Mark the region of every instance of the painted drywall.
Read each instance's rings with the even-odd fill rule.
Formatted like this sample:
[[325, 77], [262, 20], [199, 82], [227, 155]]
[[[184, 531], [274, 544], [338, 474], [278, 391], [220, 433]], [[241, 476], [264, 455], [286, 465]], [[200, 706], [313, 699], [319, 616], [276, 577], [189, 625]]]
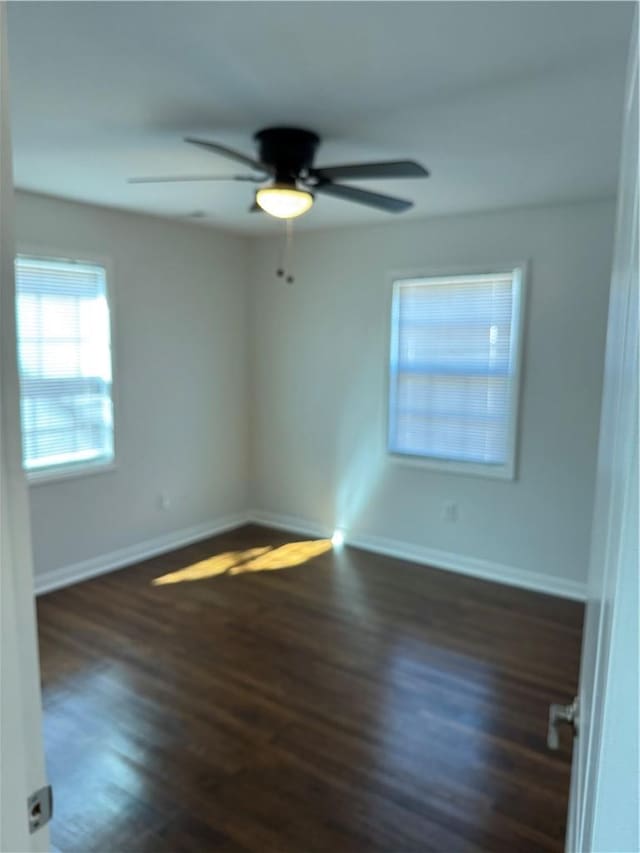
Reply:
[[[269, 237], [253, 242], [250, 274], [252, 438], [251, 459], [253, 505], [274, 517], [293, 516], [327, 528], [344, 527], [349, 540], [390, 549], [401, 544], [407, 553], [441, 554], [452, 564], [473, 560], [479, 573], [536, 583], [553, 590], [575, 592], [584, 589], [588, 559], [614, 220], [614, 202], [603, 201], [309, 233], [294, 238], [295, 284], [289, 285], [275, 275], [281, 242]], [[529, 261], [517, 472], [514, 482], [437, 472], [396, 462], [385, 452], [386, 384], [391, 271], [467, 267]], [[457, 503], [458, 520], [445, 522], [442, 509], [448, 500]]]
[[[114, 318], [114, 388], [116, 407], [116, 470], [30, 486], [36, 580], [53, 571], [170, 535], [172, 531], [201, 530], [216, 520], [242, 510], [247, 504], [246, 406], [247, 402], [246, 317], [246, 241], [193, 224], [184, 224], [18, 192], [16, 208], [16, 231], [19, 250], [74, 257], [106, 257], [110, 262], [109, 287]], [[171, 505], [163, 511], [158, 496], [166, 491]]]
[[[448, 567], [578, 596], [584, 588], [591, 514], [614, 213], [612, 201], [315, 232], [294, 240], [295, 285], [274, 277], [281, 243], [273, 238], [247, 240], [209, 229], [19, 192], [17, 199], [17, 235], [21, 250], [111, 259], [111, 299], [115, 316], [116, 470], [30, 486], [37, 588], [51, 588], [200, 536], [258, 511], [261, 519], [328, 530], [343, 526], [352, 542]], [[386, 378], [391, 270], [462, 267], [529, 260], [517, 480], [510, 482], [430, 471], [394, 462], [385, 454]], [[442, 508], [447, 500], [457, 503], [458, 520], [445, 522]], [[169, 495], [170, 509], [160, 509], [160, 493]]]

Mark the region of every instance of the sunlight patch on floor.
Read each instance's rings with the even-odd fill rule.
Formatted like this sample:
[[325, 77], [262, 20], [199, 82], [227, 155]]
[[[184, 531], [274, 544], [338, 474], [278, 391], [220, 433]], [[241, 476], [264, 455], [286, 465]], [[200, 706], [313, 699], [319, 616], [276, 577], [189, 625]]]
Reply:
[[280, 570], [301, 565], [332, 549], [332, 541], [327, 539], [287, 543], [278, 547], [270, 546], [253, 548], [242, 551], [231, 551], [203, 560], [181, 569], [158, 577], [152, 580], [152, 585], [157, 586], [202, 580], [224, 574], [235, 575], [251, 572]]
[[247, 562], [236, 566], [230, 569], [229, 573], [233, 575], [247, 572], [276, 570], [298, 566], [332, 549], [331, 540], [312, 540], [300, 542], [292, 542], [274, 549]]

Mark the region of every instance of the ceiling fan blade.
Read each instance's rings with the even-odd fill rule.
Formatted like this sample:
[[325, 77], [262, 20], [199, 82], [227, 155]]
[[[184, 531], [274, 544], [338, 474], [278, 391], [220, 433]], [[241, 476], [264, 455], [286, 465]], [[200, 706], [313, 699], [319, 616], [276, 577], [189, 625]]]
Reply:
[[206, 140], [199, 139], [191, 137], [185, 137], [183, 141], [203, 148], [241, 163], [259, 172], [266, 174], [272, 174], [273, 171], [271, 167], [224, 145]]
[[323, 179], [331, 180], [336, 179], [374, 179], [397, 178], [416, 178], [429, 176], [429, 171], [415, 161], [404, 160], [400, 161], [376, 162], [322, 167], [310, 170], [311, 175]]
[[212, 181], [239, 181], [259, 183], [267, 179], [267, 175], [262, 176], [248, 175], [192, 175], [190, 176], [164, 176], [136, 177], [127, 179], [127, 183], [132, 184], [157, 183], [189, 182]]
[[348, 201], [359, 203], [387, 212], [398, 213], [408, 210], [413, 206], [413, 202], [390, 196], [372, 192], [358, 188], [334, 183], [327, 181], [319, 184], [311, 188], [315, 191]]

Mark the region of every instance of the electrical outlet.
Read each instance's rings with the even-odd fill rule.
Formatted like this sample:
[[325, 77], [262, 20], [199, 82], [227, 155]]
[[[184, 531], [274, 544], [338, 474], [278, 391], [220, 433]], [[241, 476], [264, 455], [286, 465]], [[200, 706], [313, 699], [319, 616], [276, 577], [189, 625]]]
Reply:
[[442, 511], [442, 519], [446, 522], [451, 523], [457, 521], [458, 517], [458, 504], [454, 501], [447, 501], [443, 504]]
[[163, 490], [159, 493], [158, 500], [158, 505], [161, 510], [165, 511], [169, 510], [171, 503], [170, 498], [168, 492]]

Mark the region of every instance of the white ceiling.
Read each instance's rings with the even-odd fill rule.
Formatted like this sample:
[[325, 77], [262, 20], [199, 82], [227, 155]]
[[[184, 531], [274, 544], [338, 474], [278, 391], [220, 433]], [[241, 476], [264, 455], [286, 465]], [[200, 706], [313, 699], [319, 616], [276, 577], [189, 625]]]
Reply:
[[[247, 213], [253, 190], [248, 184], [128, 185], [126, 177], [162, 174], [232, 174], [238, 166], [180, 141], [185, 134], [202, 135], [253, 154], [252, 132], [266, 125], [291, 124], [313, 129], [324, 138], [317, 165], [373, 159], [416, 158], [433, 172], [428, 180], [361, 182], [357, 185], [414, 199], [415, 207], [405, 218], [606, 196], [615, 192], [627, 44], [634, 4], [610, 2], [471, 3], [331, 2], [113, 2], [10, 2], [9, 49], [16, 186], [20, 188], [99, 204], [175, 217], [204, 210], [207, 223], [252, 233], [278, 226], [267, 216]], [[299, 227], [311, 227], [386, 221], [391, 215], [322, 196]]]

